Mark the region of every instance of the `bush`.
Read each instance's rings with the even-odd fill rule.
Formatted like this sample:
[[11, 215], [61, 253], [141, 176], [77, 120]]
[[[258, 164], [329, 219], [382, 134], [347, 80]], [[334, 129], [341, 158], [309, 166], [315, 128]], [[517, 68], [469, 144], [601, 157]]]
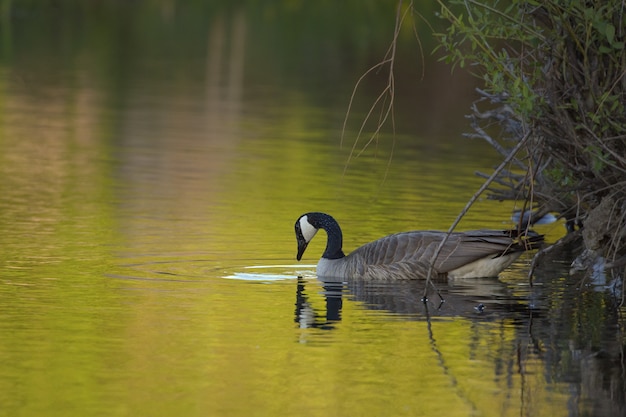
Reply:
[[[442, 17], [450, 22], [447, 31], [438, 35], [445, 59], [454, 65], [467, 68], [485, 81], [480, 100], [475, 105], [471, 116], [474, 132], [468, 136], [484, 138], [503, 155], [508, 156], [510, 145], [525, 140], [524, 150], [513, 160], [514, 168], [502, 172], [497, 179], [499, 187], [491, 190], [490, 198], [522, 200], [524, 208], [536, 206], [540, 212], [556, 211], [566, 219], [570, 231], [584, 227], [575, 232], [595, 260], [608, 260], [609, 266], [624, 265], [626, 258], [626, 102], [626, 6], [620, 1], [547, 0], [543, 1], [453, 0], [449, 2], [438, 0]], [[498, 139], [487, 126], [499, 125], [502, 133]]]

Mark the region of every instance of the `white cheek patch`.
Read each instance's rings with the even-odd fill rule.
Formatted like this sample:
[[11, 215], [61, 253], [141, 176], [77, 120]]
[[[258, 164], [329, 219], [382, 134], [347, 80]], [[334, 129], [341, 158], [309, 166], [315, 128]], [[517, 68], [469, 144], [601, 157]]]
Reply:
[[309, 223], [306, 215], [301, 217], [299, 221], [302, 234], [306, 242], [308, 242], [314, 237], [318, 230]]

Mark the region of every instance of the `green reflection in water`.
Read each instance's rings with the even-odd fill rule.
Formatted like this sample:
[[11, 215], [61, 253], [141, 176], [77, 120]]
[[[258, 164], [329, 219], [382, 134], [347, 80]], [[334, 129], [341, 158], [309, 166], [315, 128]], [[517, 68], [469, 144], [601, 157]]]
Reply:
[[[312, 270], [309, 266], [294, 267], [293, 221], [305, 210], [326, 210], [343, 222], [347, 250], [387, 233], [414, 228], [446, 228], [481, 181], [472, 174], [495, 163], [484, 145], [457, 139], [461, 128], [448, 121], [461, 119], [469, 98], [445, 97], [440, 87], [398, 93], [398, 119], [421, 127], [399, 127], [392, 153], [392, 137], [388, 131], [360, 157], [345, 165], [362, 113], [378, 94], [379, 79], [368, 82], [357, 104], [344, 148], [338, 147], [339, 132], [355, 75], [384, 54], [395, 11], [376, 19], [381, 2], [349, 5], [339, 13], [327, 2], [314, 14], [301, 12], [305, 3], [250, 4], [245, 10], [211, 8], [204, 2], [128, 2], [107, 2], [93, 8], [63, 1], [55, 13], [32, 2], [14, 2], [10, 41], [3, 42], [0, 99], [0, 315], [0, 413], [13, 416], [48, 415], [426, 415], [559, 415], [567, 413], [568, 385], [544, 378], [544, 359], [523, 346], [508, 316], [483, 321], [459, 316], [437, 319], [430, 330], [420, 316], [378, 311], [352, 294], [344, 296], [341, 321], [331, 323], [334, 329], [302, 328], [295, 322], [296, 272]], [[501, 227], [511, 207], [482, 202], [465, 220], [463, 227]], [[313, 311], [325, 315], [321, 284], [311, 278], [305, 286]], [[269, 279], [255, 283], [222, 278], [251, 270]], [[311, 244], [309, 265], [323, 249], [323, 238]], [[515, 284], [524, 283], [522, 262], [519, 273], [505, 277]], [[470, 91], [460, 78], [445, 78], [448, 86], [457, 83]], [[295, 279], [271, 281], [276, 272]], [[519, 351], [525, 352], [522, 370], [517, 368]], [[326, 25], [314, 30], [321, 15]], [[352, 25], [332, 24], [334, 18]]]

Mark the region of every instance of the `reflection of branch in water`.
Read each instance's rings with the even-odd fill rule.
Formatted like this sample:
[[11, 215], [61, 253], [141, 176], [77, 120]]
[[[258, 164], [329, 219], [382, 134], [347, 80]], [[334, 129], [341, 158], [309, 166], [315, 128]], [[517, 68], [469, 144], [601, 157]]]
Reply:
[[436, 284], [431, 279], [427, 279], [426, 281], [426, 285], [424, 291], [424, 293], [421, 300], [424, 304], [427, 304], [429, 300], [428, 297], [428, 287], [430, 283], [430, 287], [431, 286], [438, 296], [440, 301], [439, 304], [438, 308], [442, 308], [441, 307], [445, 302], [446, 301], [443, 297]]
[[463, 392], [460, 388], [457, 379], [450, 371], [445, 362], [443, 355], [437, 346], [437, 344], [433, 333], [430, 312], [428, 307], [428, 303], [424, 302], [427, 327], [430, 345], [437, 358], [438, 363], [442, 370], [444, 375], [448, 376], [452, 386], [454, 387], [457, 392], [458, 397], [468, 404], [472, 411], [472, 414], [477, 414], [478, 410], [476, 406]]
[[305, 291], [305, 280], [299, 275], [297, 283], [297, 287], [295, 309], [295, 322], [298, 323], [300, 328], [318, 328], [326, 330], [334, 329], [334, 323], [341, 321], [342, 297], [345, 285], [341, 282], [332, 282], [323, 284], [324, 289], [323, 293], [326, 304], [326, 313], [324, 317], [318, 315], [309, 301]]
[[530, 393], [526, 379], [526, 375], [525, 362], [522, 358], [522, 348], [521, 341], [518, 339], [517, 344], [516, 355], [518, 370], [520, 377], [520, 415], [530, 415], [529, 410], [530, 409], [529, 404], [532, 404], [532, 400], [530, 398], [527, 404], [526, 398]]
[[527, 369], [528, 357], [528, 350], [532, 349], [531, 353], [542, 356], [544, 352], [540, 338], [535, 336], [533, 331], [535, 318], [533, 311], [529, 311], [527, 319], [527, 325], [526, 336], [521, 331], [517, 338], [516, 345], [516, 361], [517, 369], [520, 379], [520, 415], [530, 416], [533, 414], [532, 387], [527, 378], [528, 373]]
[[[527, 375], [526, 366], [526, 357], [523, 353], [522, 342], [524, 338], [521, 334], [517, 341], [516, 354], [517, 368], [520, 378], [520, 415], [530, 415], [532, 400], [531, 398], [527, 403], [526, 399], [529, 395], [530, 391], [526, 376]], [[532, 335], [532, 314], [531, 312], [529, 322], [527, 326], [528, 327], [527, 334], [531, 341], [535, 341]]]

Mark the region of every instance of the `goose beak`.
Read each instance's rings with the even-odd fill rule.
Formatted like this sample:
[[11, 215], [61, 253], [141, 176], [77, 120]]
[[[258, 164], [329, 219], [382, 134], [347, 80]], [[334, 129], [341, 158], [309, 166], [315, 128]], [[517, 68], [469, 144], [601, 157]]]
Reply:
[[297, 241], [298, 241], [298, 245], [297, 260], [300, 261], [302, 257], [303, 253], [304, 253], [308, 245], [308, 242], [302, 238], [298, 238]]

